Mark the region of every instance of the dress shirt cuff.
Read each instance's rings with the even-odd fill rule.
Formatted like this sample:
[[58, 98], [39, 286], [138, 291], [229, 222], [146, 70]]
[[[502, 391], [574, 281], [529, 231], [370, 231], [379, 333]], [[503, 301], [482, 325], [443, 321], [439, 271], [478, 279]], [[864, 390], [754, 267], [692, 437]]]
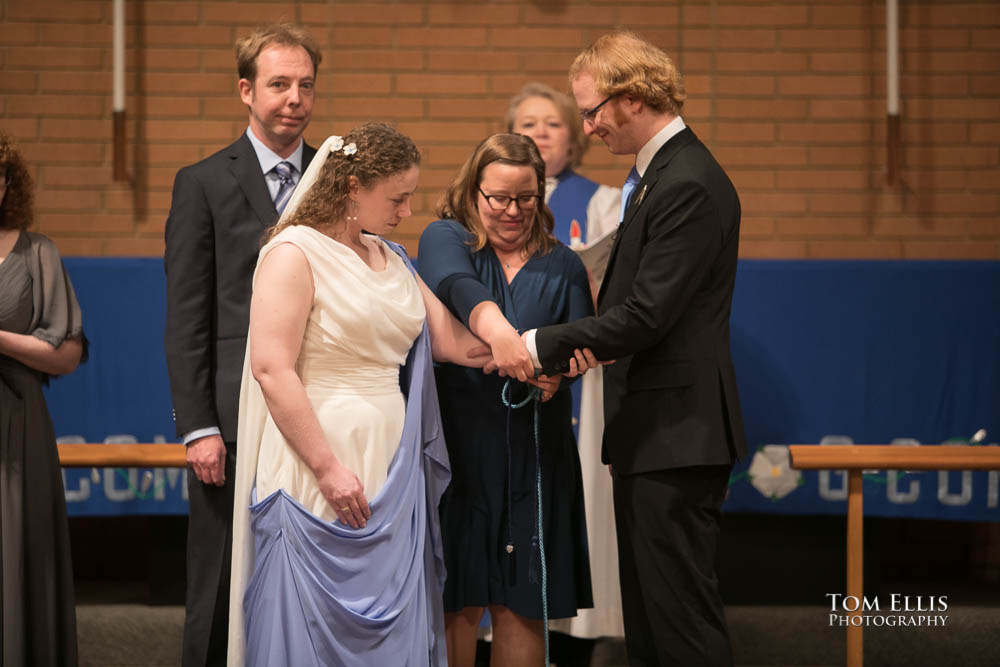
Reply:
[[199, 429], [189, 432], [184, 435], [182, 440], [184, 445], [191, 445], [195, 440], [214, 435], [221, 435], [220, 429], [216, 426], [212, 426]]
[[536, 371], [540, 370], [542, 367], [539, 360], [536, 346], [535, 337], [537, 329], [531, 329], [526, 332], [525, 339], [525, 344], [529, 352], [533, 364]]

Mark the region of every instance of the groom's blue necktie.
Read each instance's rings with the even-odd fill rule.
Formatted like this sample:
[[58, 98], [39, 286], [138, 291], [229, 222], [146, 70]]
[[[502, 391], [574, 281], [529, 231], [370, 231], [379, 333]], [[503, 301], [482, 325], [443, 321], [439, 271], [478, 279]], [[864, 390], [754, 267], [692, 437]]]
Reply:
[[295, 183], [292, 177], [292, 173], [293, 165], [287, 161], [283, 161], [274, 166], [273, 171], [278, 175], [280, 182], [279, 189], [274, 201], [276, 211], [280, 215], [286, 206], [295, 188]]
[[625, 213], [627, 210], [631, 196], [636, 186], [640, 182], [641, 178], [634, 165], [628, 175], [622, 189], [621, 208], [621, 212], [619, 224], [624, 220]]

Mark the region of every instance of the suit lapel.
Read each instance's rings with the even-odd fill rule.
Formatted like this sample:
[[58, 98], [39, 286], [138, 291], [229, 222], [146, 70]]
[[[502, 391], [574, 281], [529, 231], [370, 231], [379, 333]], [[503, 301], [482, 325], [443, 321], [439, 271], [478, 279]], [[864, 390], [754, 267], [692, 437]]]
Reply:
[[304, 174], [309, 165], [316, 154], [317, 150], [311, 147], [307, 144], [304, 144], [303, 156], [302, 163], [302, 173]]
[[609, 281], [606, 277], [611, 274], [622, 236], [625, 230], [645, 204], [659, 177], [659, 173], [682, 148], [697, 138], [688, 126], [665, 143], [655, 155], [646, 170], [644, 175], [634, 190], [623, 219], [615, 235], [615, 240], [609, 258], [604, 281], [598, 295], [598, 303]]
[[686, 127], [665, 143], [654, 156], [646, 170], [644, 175], [636, 187], [621, 225], [622, 230], [633, 220], [657, 181], [659, 172], [682, 148], [696, 138], [690, 128]]
[[275, 223], [277, 213], [267, 187], [264, 175], [261, 171], [260, 164], [249, 138], [244, 134], [231, 146], [230, 157], [230, 169], [244, 195], [254, 211], [261, 225], [266, 229]]

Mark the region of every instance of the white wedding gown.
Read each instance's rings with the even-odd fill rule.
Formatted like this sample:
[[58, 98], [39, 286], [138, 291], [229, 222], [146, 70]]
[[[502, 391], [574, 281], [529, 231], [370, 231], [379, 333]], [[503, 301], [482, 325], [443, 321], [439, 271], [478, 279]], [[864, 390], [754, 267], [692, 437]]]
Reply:
[[[384, 483], [403, 428], [405, 404], [399, 385], [399, 370], [423, 324], [426, 315], [420, 289], [400, 257], [375, 237], [364, 236], [365, 243], [381, 247], [386, 258], [385, 271], [373, 271], [352, 249], [305, 225], [286, 228], [261, 250], [261, 257], [279, 243], [292, 243], [305, 254], [312, 270], [315, 294], [296, 367], [326, 439], [338, 461], [358, 476], [370, 503]], [[256, 475], [257, 498], [264, 499], [280, 487], [316, 516], [332, 522], [337, 516], [319, 490], [314, 474], [286, 442], [268, 414], [261, 436]]]
[[[310, 266], [315, 291], [295, 368], [329, 445], [339, 462], [357, 475], [371, 504], [385, 483], [404, 428], [405, 400], [400, 388], [400, 369], [424, 325], [426, 314], [420, 288], [402, 258], [377, 237], [363, 236], [365, 243], [383, 250], [387, 262], [383, 271], [373, 271], [352, 249], [307, 226], [288, 226], [261, 249], [259, 263], [278, 244], [291, 243], [302, 251]], [[322, 522], [333, 522], [338, 518], [320, 490], [315, 476], [287, 443], [270, 416], [258, 383], [252, 376], [247, 353], [240, 401], [232, 582], [230, 601], [230, 665], [244, 664], [244, 593], [254, 572], [254, 551], [249, 502], [253, 488], [259, 503], [281, 489]]]

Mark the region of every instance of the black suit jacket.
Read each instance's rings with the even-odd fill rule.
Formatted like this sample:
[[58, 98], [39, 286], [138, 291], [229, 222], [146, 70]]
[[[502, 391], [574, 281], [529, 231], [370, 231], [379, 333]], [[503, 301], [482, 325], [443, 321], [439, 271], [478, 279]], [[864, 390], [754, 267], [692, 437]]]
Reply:
[[[252, 145], [245, 132], [234, 144], [178, 172], [174, 182], [171, 208], [165, 227], [165, 264], [167, 292], [165, 347], [178, 436], [209, 426], [218, 425], [225, 441], [235, 442], [241, 377], [247, 339], [252, 278], [262, 238], [278, 217]], [[304, 145], [303, 171], [317, 151]]]
[[738, 194], [723, 169], [688, 127], [670, 139], [657, 153], [634, 191], [616, 238], [598, 300], [598, 316], [537, 330], [536, 347], [543, 368], [549, 371], [565, 371], [574, 348], [590, 347], [598, 359], [617, 359], [604, 370], [605, 429], [602, 459], [624, 474], [695, 465], [726, 464], [746, 455], [746, 445], [730, 348], [729, 319], [737, 261], [740, 209]]

